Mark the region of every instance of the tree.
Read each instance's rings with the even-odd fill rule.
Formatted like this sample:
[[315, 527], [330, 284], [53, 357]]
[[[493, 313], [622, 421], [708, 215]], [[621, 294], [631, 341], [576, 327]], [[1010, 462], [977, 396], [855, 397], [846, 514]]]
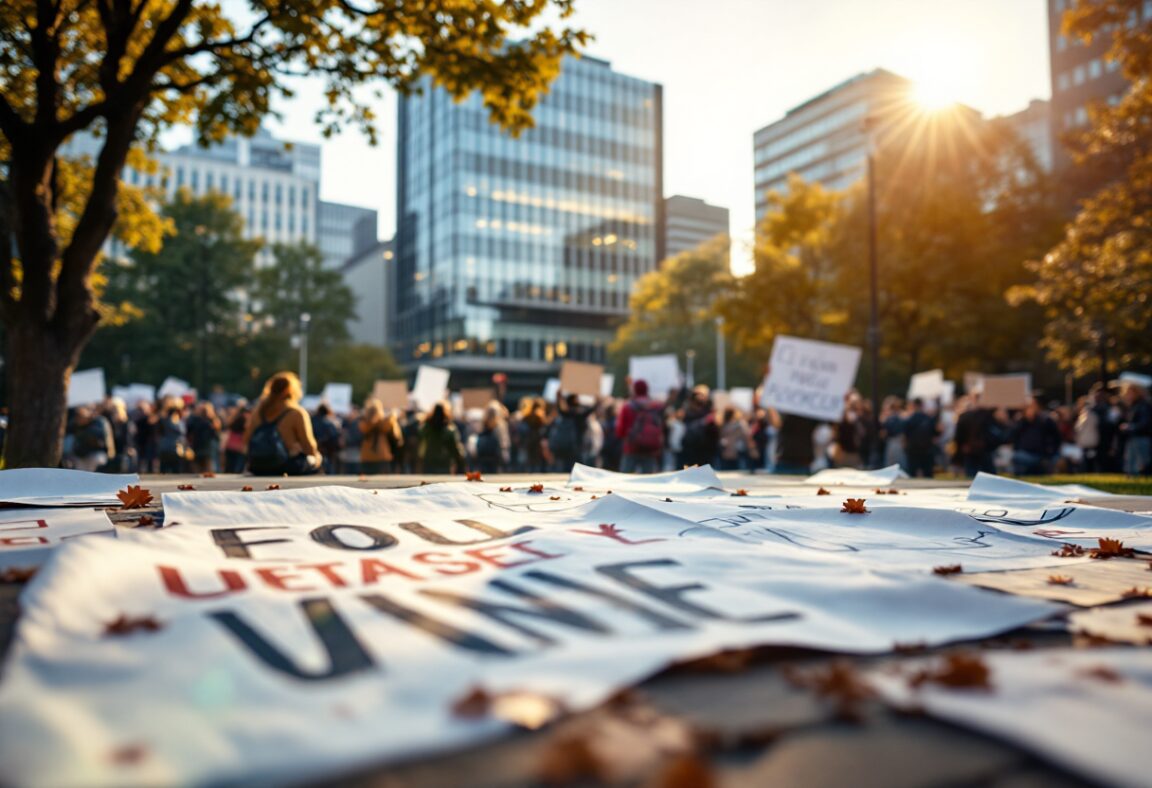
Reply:
[[[608, 351], [621, 378], [630, 356], [695, 351], [695, 380], [715, 384], [716, 354], [716, 306], [719, 298], [729, 294], [734, 286], [729, 264], [729, 238], [721, 235], [695, 249], [684, 252], [667, 260], [657, 269], [639, 278], [631, 297], [629, 319], [619, 329]], [[729, 377], [736, 380], [745, 375], [750, 381], [759, 370], [759, 366], [739, 357]]]
[[1042, 344], [1050, 358], [1062, 367], [1084, 375], [1099, 362], [1100, 380], [1108, 380], [1109, 356], [1123, 365], [1152, 363], [1152, 187], [1152, 24], [1141, 16], [1142, 4], [1136, 0], [1083, 0], [1064, 14], [1063, 33], [1090, 41], [1099, 35], [1112, 38], [1107, 58], [1118, 62], [1132, 87], [1116, 105], [1091, 108], [1091, 128], [1074, 141], [1073, 154], [1081, 170], [1118, 175], [1087, 199], [1059, 242], [1046, 255], [1028, 264], [1036, 279], [1009, 292], [1013, 303], [1035, 302], [1043, 308], [1046, 319]]
[[[155, 145], [161, 131], [177, 123], [193, 123], [200, 143], [219, 141], [229, 132], [254, 133], [276, 97], [292, 95], [284, 77], [316, 75], [325, 80], [327, 104], [316, 117], [330, 135], [351, 122], [374, 138], [374, 116], [360, 85], [390, 83], [403, 92], [418, 89], [425, 78], [459, 98], [479, 90], [492, 120], [515, 132], [531, 125], [531, 110], [558, 71], [561, 58], [587, 41], [583, 31], [540, 23], [554, 12], [562, 22], [571, 15], [573, 0], [495, 3], [467, 3], [439, 0], [413, 4], [372, 0], [312, 0], [302, 14], [301, 4], [271, 0], [250, 0], [243, 12], [228, 14], [222, 4], [200, 0], [7, 0], [0, 4], [0, 279], [0, 314], [8, 341], [7, 364], [11, 420], [5, 445], [6, 467], [54, 465], [60, 460], [67, 382], [79, 356], [101, 319], [94, 278], [102, 247], [121, 214], [121, 173], [132, 152]], [[73, 204], [63, 199], [70, 170], [58, 154], [68, 137], [85, 129], [99, 133], [104, 143]]]
[[766, 361], [776, 334], [782, 333], [817, 339], [836, 340], [848, 314], [837, 286], [841, 260], [837, 257], [836, 236], [843, 230], [844, 196], [791, 174], [786, 193], [772, 192], [768, 195], [769, 210], [758, 226], [753, 249], [754, 271], [739, 280], [739, 287], [726, 294], [719, 306], [728, 333], [735, 341], [738, 350], [759, 353]]
[[247, 328], [242, 318], [242, 290], [250, 283], [260, 242], [243, 239], [243, 219], [232, 210], [229, 197], [214, 192], [197, 198], [181, 189], [161, 211], [174, 232], [157, 251], [136, 250], [129, 258], [104, 267], [108, 279], [103, 299], [134, 315], [100, 333], [84, 355], [85, 363], [106, 368], [114, 379], [126, 384], [131, 378], [155, 382], [178, 369], [196, 370], [195, 381], [205, 394], [214, 382], [231, 382], [233, 362], [237, 355], [244, 356]]
[[404, 378], [404, 373], [388, 349], [370, 345], [344, 342], [317, 356], [310, 363], [309, 378], [318, 384], [310, 387], [319, 392], [324, 383], [333, 382], [351, 383], [355, 402], [363, 402], [371, 392], [376, 380], [399, 380]]

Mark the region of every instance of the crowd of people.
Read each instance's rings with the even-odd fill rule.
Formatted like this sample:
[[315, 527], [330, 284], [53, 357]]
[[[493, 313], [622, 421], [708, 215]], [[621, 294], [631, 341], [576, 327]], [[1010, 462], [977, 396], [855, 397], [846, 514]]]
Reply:
[[240, 400], [225, 407], [189, 398], [135, 403], [130, 411], [122, 400], [110, 399], [98, 407], [76, 407], [70, 414], [65, 445], [65, 465], [79, 469], [111, 472], [305, 474], [568, 472], [578, 462], [605, 469], [646, 473], [708, 463], [721, 470], [805, 474], [831, 467], [874, 468], [899, 464], [910, 476], [930, 477], [942, 471], [971, 476], [980, 471], [1025, 475], [1065, 472], [1123, 472], [1132, 476], [1152, 474], [1152, 407], [1146, 389], [1130, 383], [1114, 390], [1099, 386], [1073, 406], [1045, 406], [1038, 400], [1017, 411], [981, 407], [978, 396], [961, 397], [952, 405], [887, 397], [875, 419], [869, 402], [853, 390], [846, 398], [842, 419], [824, 424], [757, 406], [748, 414], [724, 400], [719, 408], [707, 386], [695, 386], [662, 399], [652, 397], [644, 380], [629, 381], [631, 397], [621, 400], [559, 393], [554, 401], [529, 396], [507, 403], [494, 399], [484, 407], [458, 412], [445, 400], [424, 413], [387, 408], [374, 397], [340, 415], [323, 403], [312, 413], [301, 407], [300, 383], [292, 372], [273, 375], [256, 404]]

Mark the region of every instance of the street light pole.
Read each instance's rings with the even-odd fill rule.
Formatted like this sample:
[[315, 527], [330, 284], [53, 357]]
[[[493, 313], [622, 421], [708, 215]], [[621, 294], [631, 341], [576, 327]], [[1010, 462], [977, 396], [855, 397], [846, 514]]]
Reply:
[[310, 321], [311, 317], [309, 313], [302, 313], [300, 316], [300, 349], [299, 374], [302, 392], [307, 395], [308, 363], [308, 337]]
[[694, 349], [688, 349], [686, 352], [687, 367], [686, 382], [686, 386], [689, 390], [695, 386], [694, 373], [694, 363], [696, 354]]
[[726, 390], [726, 348], [723, 330], [724, 324], [724, 320], [723, 316], [717, 316], [715, 320], [717, 331], [716, 339], [717, 369], [717, 377], [716, 388], [720, 390]]
[[875, 167], [871, 139], [869, 139], [866, 162], [868, 191], [870, 294], [870, 312], [868, 334], [871, 374], [871, 398], [873, 414], [873, 429], [879, 434], [880, 401], [879, 388], [879, 349], [880, 341], [878, 291], [878, 259]]

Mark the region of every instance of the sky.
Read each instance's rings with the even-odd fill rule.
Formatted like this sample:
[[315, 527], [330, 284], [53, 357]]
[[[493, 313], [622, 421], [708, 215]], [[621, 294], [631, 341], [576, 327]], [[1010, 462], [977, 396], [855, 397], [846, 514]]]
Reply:
[[[1050, 97], [1046, 0], [626, 0], [576, 0], [576, 23], [596, 36], [587, 53], [610, 61], [618, 71], [660, 83], [664, 86], [665, 195], [686, 194], [731, 209], [731, 232], [737, 240], [733, 265], [738, 270], [747, 266], [746, 244], [754, 222], [752, 136], [755, 130], [782, 117], [788, 109], [854, 75], [880, 66], [923, 83], [931, 98], [960, 100], [989, 116], [1011, 113], [1026, 107], [1030, 99]], [[276, 107], [285, 117], [266, 124], [278, 137], [323, 143], [322, 199], [377, 208], [381, 238], [391, 237], [395, 227], [396, 99], [390, 94], [376, 110], [381, 120], [378, 146], [370, 147], [358, 131], [349, 130], [325, 142], [311, 119], [322, 98], [319, 82], [304, 82], [295, 98]]]

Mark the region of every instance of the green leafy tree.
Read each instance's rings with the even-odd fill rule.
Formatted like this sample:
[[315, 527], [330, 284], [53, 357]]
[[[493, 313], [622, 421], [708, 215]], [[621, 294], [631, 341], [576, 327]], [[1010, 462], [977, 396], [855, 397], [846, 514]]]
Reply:
[[390, 350], [372, 345], [345, 342], [334, 346], [322, 354], [311, 356], [309, 378], [316, 383], [309, 387], [318, 392], [326, 382], [350, 383], [353, 388], [353, 394], [355, 402], [363, 402], [371, 392], [376, 380], [397, 380], [405, 378], [403, 370], [396, 362]]
[[1118, 62], [1132, 86], [1118, 104], [1091, 108], [1092, 127], [1073, 142], [1079, 170], [1117, 175], [1084, 202], [1062, 238], [1046, 254], [1028, 264], [1036, 279], [1009, 292], [1012, 303], [1034, 302], [1043, 308], [1046, 320], [1042, 345], [1050, 358], [1064, 368], [1085, 375], [1098, 365], [1100, 379], [1107, 379], [1110, 359], [1122, 365], [1152, 364], [1152, 203], [1152, 24], [1142, 16], [1142, 3], [1132, 0], [1082, 0], [1064, 14], [1063, 33], [1089, 41], [1102, 36], [1112, 41], [1106, 58]]
[[84, 354], [85, 364], [104, 367], [116, 382], [126, 383], [133, 379], [156, 382], [176, 370], [196, 370], [195, 383], [205, 393], [212, 384], [232, 378], [236, 352], [246, 344], [242, 305], [243, 289], [250, 283], [260, 242], [243, 239], [243, 220], [232, 209], [229, 197], [213, 192], [198, 198], [181, 189], [161, 212], [174, 231], [157, 251], [136, 250], [128, 259], [104, 267], [107, 278], [105, 300], [136, 316], [101, 331]]
[[[328, 134], [350, 123], [374, 135], [373, 95], [357, 88], [390, 83], [402, 91], [415, 90], [425, 78], [459, 98], [479, 90], [493, 120], [514, 132], [530, 125], [533, 106], [557, 74], [562, 57], [586, 42], [585, 32], [564, 26], [574, 0], [467, 4], [456, 0], [402, 3], [373, 0], [313, 0], [305, 5], [277, 0], [250, 0], [242, 10], [208, 0], [7, 0], [0, 4], [0, 309], [7, 342], [6, 364], [11, 414], [4, 459], [8, 468], [58, 464], [61, 450], [68, 378], [101, 318], [95, 276], [102, 246], [126, 208], [120, 175], [127, 161], [174, 124], [192, 123], [202, 144], [220, 140], [229, 132], [254, 133], [276, 97], [292, 95], [286, 77], [313, 76], [324, 79], [327, 102], [316, 118]], [[68, 201], [63, 199], [71, 171], [58, 154], [69, 137], [86, 129], [99, 133], [103, 146]], [[141, 230], [141, 221], [124, 222]]]
[[[716, 361], [717, 301], [732, 291], [734, 281], [729, 264], [729, 238], [720, 236], [695, 249], [684, 252], [667, 260], [657, 269], [639, 278], [631, 298], [629, 319], [619, 329], [608, 351], [618, 378], [622, 380], [627, 369], [628, 357], [668, 353], [678, 354], [684, 364], [685, 353], [690, 350], [695, 352], [694, 375], [696, 382], [715, 384]], [[728, 380], [752, 383], [756, 378], [760, 365], [747, 357], [732, 357], [730, 353]]]

